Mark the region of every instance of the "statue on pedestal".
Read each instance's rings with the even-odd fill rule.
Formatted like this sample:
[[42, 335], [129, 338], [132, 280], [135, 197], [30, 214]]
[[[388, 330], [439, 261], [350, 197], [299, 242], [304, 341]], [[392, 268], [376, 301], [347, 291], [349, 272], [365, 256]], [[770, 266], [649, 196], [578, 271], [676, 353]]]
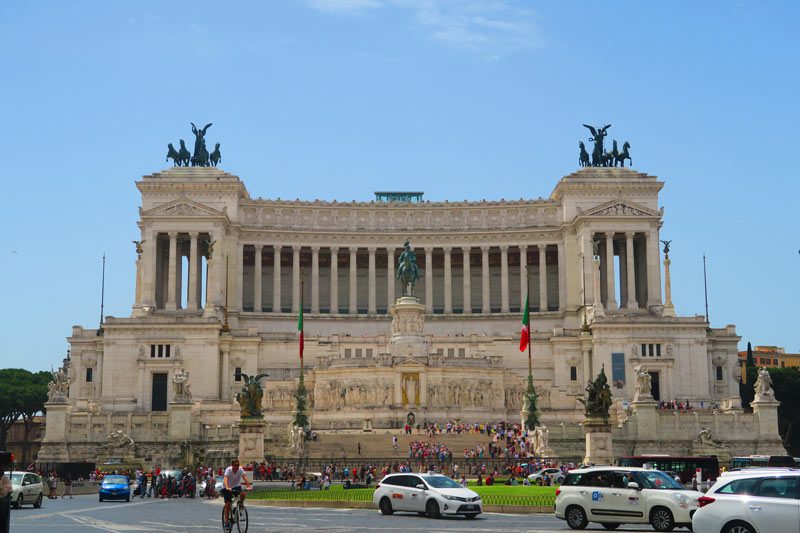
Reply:
[[172, 379], [174, 396], [173, 398], [176, 403], [189, 403], [192, 399], [192, 395], [190, 389], [190, 385], [188, 384], [189, 372], [182, 368], [174, 373]]
[[587, 385], [586, 390], [587, 394], [586, 398], [578, 398], [579, 401], [585, 405], [585, 413], [587, 418], [594, 419], [601, 419], [607, 423], [609, 416], [609, 410], [612, 403], [612, 397], [610, 388], [603, 366], [600, 371], [595, 380], [590, 380]]
[[635, 394], [634, 401], [652, 399], [652, 375], [641, 365], [635, 365], [634, 369], [636, 376]]
[[261, 379], [268, 376], [268, 374], [261, 374], [254, 376], [249, 376], [243, 373], [239, 373], [245, 383], [240, 391], [236, 396], [236, 400], [239, 404], [241, 409], [240, 416], [243, 419], [262, 419], [263, 417], [261, 410], [264, 391], [260, 383]]
[[66, 403], [69, 393], [69, 387], [71, 383], [71, 379], [68, 375], [69, 363], [69, 359], [64, 359], [64, 364], [56, 371], [51, 371], [53, 379], [48, 385], [48, 401], [56, 403]]
[[121, 428], [116, 431], [111, 433], [107, 438], [107, 443], [99, 448], [114, 449], [122, 448], [135, 445], [133, 439], [129, 435], [125, 434]]
[[760, 368], [758, 371], [758, 377], [754, 386], [755, 392], [755, 396], [754, 401], [775, 401], [774, 391], [772, 388], [772, 381], [769, 373], [766, 368]]
[[404, 244], [404, 250], [398, 258], [397, 277], [402, 283], [402, 296], [413, 296], [415, 282], [419, 277], [415, 254], [411, 248], [408, 239]]

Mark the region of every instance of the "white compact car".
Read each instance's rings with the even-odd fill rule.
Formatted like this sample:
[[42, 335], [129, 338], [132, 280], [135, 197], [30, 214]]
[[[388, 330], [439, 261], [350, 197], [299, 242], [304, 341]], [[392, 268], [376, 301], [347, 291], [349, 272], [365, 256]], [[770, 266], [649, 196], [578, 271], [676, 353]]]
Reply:
[[694, 515], [692, 521], [694, 531], [700, 533], [800, 533], [800, 474], [800, 470], [790, 469], [754, 469], [752, 471], [742, 470], [719, 478], [714, 486], [699, 500], [700, 508]]
[[636, 524], [649, 523], [658, 531], [670, 531], [675, 527], [691, 527], [692, 515], [698, 507], [698, 501], [702, 493], [686, 489], [667, 474], [657, 470], [629, 467], [592, 467], [568, 472], [561, 487], [556, 491], [555, 516], [565, 520], [571, 529], [583, 529], [591, 522], [601, 523], [605, 529], [615, 529], [622, 524]]
[[559, 468], [545, 468], [533, 473], [528, 476], [528, 480], [533, 484], [543, 484], [545, 476], [550, 478], [551, 484], [561, 484], [565, 477]]
[[378, 485], [373, 496], [373, 502], [385, 516], [397, 511], [405, 511], [414, 512], [434, 518], [444, 515], [461, 515], [472, 519], [482, 512], [482, 501], [480, 495], [469, 489], [463, 487], [448, 477], [440, 474], [430, 473], [425, 474], [400, 473], [386, 475]]
[[42, 506], [44, 485], [40, 476], [36, 474], [28, 472], [14, 471], [11, 475], [12, 490], [10, 494], [11, 503], [15, 508], [19, 508], [24, 504], [33, 504], [34, 507], [38, 508]]

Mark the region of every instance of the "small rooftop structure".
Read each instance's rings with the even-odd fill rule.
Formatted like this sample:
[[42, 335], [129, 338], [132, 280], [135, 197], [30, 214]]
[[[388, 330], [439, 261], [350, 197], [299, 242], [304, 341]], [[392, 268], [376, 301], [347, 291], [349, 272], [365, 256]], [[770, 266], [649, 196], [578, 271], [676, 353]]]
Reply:
[[375, 191], [375, 197], [376, 201], [386, 203], [396, 202], [415, 203], [421, 203], [424, 192], [401, 192]]

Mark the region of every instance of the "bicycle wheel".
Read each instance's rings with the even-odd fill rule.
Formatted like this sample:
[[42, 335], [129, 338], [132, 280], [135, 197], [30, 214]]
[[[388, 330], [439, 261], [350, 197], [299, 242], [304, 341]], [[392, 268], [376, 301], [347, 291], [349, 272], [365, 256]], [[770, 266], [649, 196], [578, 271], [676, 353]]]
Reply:
[[[224, 513], [224, 506], [223, 506], [221, 519], [222, 523], [223, 531], [227, 531], [226, 527], [226, 523]], [[230, 512], [229, 518], [232, 520], [233, 518], [233, 514], [235, 511], [234, 507], [232, 505]]]
[[236, 527], [239, 533], [248, 533], [249, 522], [248, 515], [246, 507], [245, 508], [243, 504], [239, 509], [237, 513]]

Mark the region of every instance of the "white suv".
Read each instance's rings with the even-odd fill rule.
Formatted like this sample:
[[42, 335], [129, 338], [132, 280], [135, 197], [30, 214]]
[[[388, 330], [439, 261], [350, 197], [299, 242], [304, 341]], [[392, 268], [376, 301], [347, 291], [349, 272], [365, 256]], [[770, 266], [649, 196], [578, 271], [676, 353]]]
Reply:
[[800, 532], [800, 476], [800, 470], [792, 469], [777, 469], [771, 470], [756, 469], [733, 472], [718, 479], [716, 484], [699, 500], [700, 508], [694, 515], [692, 520], [694, 531], [700, 533], [795, 533]]
[[12, 492], [10, 493], [11, 503], [15, 508], [19, 508], [24, 504], [32, 504], [37, 508], [41, 507], [43, 498], [43, 487], [42, 478], [38, 475], [30, 472], [14, 471], [11, 475]]
[[373, 496], [373, 503], [378, 506], [382, 514], [389, 515], [396, 511], [410, 511], [436, 518], [442, 515], [463, 515], [471, 519], [482, 513], [482, 501], [480, 495], [469, 489], [465, 488], [447, 476], [433, 473], [421, 474], [399, 473], [386, 475], [378, 485]]
[[556, 491], [555, 516], [565, 520], [571, 529], [583, 529], [591, 522], [601, 523], [605, 529], [615, 529], [622, 524], [650, 523], [656, 531], [670, 531], [675, 527], [691, 527], [691, 516], [698, 507], [698, 501], [702, 493], [686, 489], [668, 475], [658, 470], [628, 467], [594, 467], [568, 471], [562, 485]]

